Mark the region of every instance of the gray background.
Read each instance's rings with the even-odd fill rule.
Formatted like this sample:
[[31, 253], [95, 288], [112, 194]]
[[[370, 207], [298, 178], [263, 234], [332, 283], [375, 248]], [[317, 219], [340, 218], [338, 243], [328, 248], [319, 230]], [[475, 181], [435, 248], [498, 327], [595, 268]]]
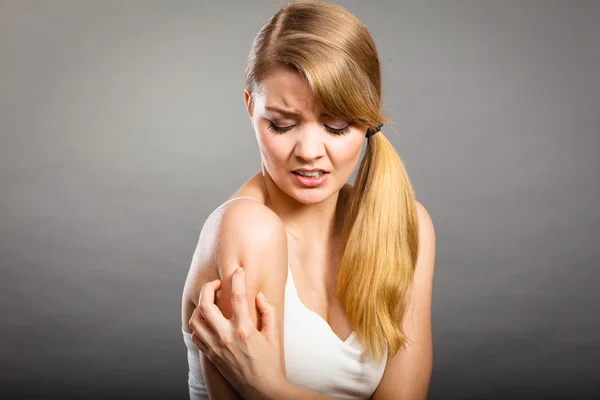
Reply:
[[[279, 1], [12, 1], [0, 1], [0, 393], [16, 396], [186, 398], [187, 363], [180, 328], [180, 295], [199, 232], [207, 215], [260, 168], [258, 150], [243, 103], [243, 74], [250, 44], [261, 26], [278, 9]], [[433, 300], [434, 363], [430, 399], [589, 398], [600, 394], [598, 293], [600, 220], [600, 1], [492, 1], [338, 1], [370, 28], [383, 60], [385, 107], [394, 124], [383, 128], [405, 162], [420, 201], [429, 209], [437, 231], [437, 253]]]

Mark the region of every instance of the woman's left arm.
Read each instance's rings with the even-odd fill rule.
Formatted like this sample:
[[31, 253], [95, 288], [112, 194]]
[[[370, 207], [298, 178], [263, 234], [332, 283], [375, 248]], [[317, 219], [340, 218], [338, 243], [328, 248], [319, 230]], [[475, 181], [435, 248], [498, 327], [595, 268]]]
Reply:
[[282, 365], [278, 361], [281, 345], [275, 307], [259, 292], [256, 299], [256, 306], [260, 313], [261, 323], [261, 331], [257, 330], [250, 318], [249, 310], [245, 301], [245, 272], [240, 268], [233, 273], [232, 292], [238, 294], [231, 296], [233, 316], [231, 320], [226, 319], [214, 303], [215, 293], [221, 286], [220, 280], [209, 282], [202, 287], [199, 304], [190, 322], [194, 332], [192, 339], [201, 352], [209, 359], [245, 399], [276, 400], [300, 399], [313, 400], [336, 400], [334, 398], [291, 385], [286, 380]]
[[410, 307], [403, 321], [403, 328], [405, 333], [411, 341], [406, 347], [400, 350], [388, 360], [383, 377], [377, 389], [373, 395], [371, 400], [419, 400], [427, 398], [432, 370], [433, 354], [431, 323], [431, 307], [436, 243], [434, 227], [426, 208], [417, 202], [417, 210], [419, 229], [419, 254], [415, 270], [413, 289]]

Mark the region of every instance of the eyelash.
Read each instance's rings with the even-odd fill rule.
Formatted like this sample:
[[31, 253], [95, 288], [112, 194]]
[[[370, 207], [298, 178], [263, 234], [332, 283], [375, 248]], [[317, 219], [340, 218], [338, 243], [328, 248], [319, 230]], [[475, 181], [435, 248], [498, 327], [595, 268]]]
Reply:
[[[277, 134], [280, 134], [288, 131], [292, 129], [295, 125], [294, 126], [286, 127], [283, 128], [276, 125], [271, 121], [269, 121], [267, 128], [273, 132]], [[349, 133], [351, 124], [350, 124], [346, 127], [341, 129], [337, 129], [331, 128], [325, 125], [325, 128], [331, 133], [335, 135], [345, 135]]]

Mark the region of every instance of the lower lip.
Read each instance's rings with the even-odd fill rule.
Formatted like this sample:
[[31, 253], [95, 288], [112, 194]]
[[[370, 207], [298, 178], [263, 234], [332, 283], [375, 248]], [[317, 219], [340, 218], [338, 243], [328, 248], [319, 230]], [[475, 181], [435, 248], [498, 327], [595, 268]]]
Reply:
[[329, 173], [325, 173], [319, 177], [306, 177], [293, 173], [296, 178], [298, 182], [308, 187], [315, 187], [319, 186], [324, 183], [327, 179]]

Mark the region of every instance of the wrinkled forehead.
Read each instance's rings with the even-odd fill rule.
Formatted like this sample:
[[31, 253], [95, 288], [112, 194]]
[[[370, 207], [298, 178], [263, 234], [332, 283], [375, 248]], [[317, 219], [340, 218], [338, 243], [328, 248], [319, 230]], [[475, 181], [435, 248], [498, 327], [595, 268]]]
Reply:
[[310, 87], [300, 73], [290, 68], [281, 67], [274, 70], [258, 85], [254, 98], [257, 106], [263, 108], [267, 106], [282, 108], [298, 111], [303, 114], [312, 114], [317, 115], [321, 113], [322, 109], [317, 103], [315, 96]]

